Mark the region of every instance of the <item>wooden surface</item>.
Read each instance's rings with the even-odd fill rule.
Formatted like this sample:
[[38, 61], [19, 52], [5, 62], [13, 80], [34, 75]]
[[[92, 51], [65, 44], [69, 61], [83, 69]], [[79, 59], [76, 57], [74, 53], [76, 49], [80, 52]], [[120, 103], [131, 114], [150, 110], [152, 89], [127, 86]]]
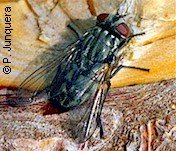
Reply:
[[[103, 125], [105, 129], [105, 139], [99, 139], [98, 129], [93, 137], [86, 144], [75, 144], [73, 140], [68, 136], [69, 131], [65, 128], [69, 121], [69, 112], [58, 114], [60, 110], [52, 108], [45, 100], [35, 100], [41, 103], [24, 107], [14, 108], [6, 105], [2, 105], [5, 98], [1, 97], [0, 116], [0, 150], [10, 150], [35, 151], [42, 150], [46, 151], [63, 150], [97, 150], [104, 150], [108, 151], [119, 150], [143, 150], [173, 151], [176, 147], [175, 141], [176, 125], [176, 79], [176, 49], [175, 42], [176, 26], [175, 1], [158, 0], [147, 0], [137, 1], [128, 0], [121, 5], [119, 12], [127, 14], [127, 22], [133, 31], [137, 33], [145, 31], [145, 35], [137, 37], [130, 42], [125, 48], [126, 54], [124, 58], [124, 64], [129, 65], [134, 65], [140, 67], [150, 68], [150, 73], [128, 69], [122, 69], [112, 80], [112, 87], [119, 87], [141, 83], [151, 83], [127, 87], [111, 89], [105, 103], [102, 115]], [[7, 86], [18, 87], [23, 80], [39, 66], [46, 62], [57, 53], [55, 50], [62, 50], [69, 44], [76, 40], [76, 35], [65, 26], [69, 23], [74, 22], [83, 32], [95, 23], [95, 16], [105, 12], [111, 13], [118, 8], [121, 1], [111, 0], [78, 0], [73, 0], [43, 1], [37, 0], [33, 1], [15, 0], [0, 0], [0, 59], [7, 58], [13, 63], [9, 64], [13, 71], [9, 74], [4, 74], [2, 71], [4, 64], [0, 61], [0, 86]], [[4, 9], [7, 5], [13, 8], [11, 13], [12, 17], [12, 51], [8, 52], [2, 48], [6, 42], [4, 42], [5, 14]], [[2, 88], [0, 94], [7, 92]], [[153, 83], [156, 81], [161, 81], [163, 82]], [[172, 80], [162, 81], [166, 79]]]
[[[18, 87], [23, 80], [40, 66], [49, 60], [59, 52], [55, 50], [64, 50], [66, 46], [72, 43], [77, 39], [75, 35], [71, 30], [67, 28], [67, 25], [74, 22], [83, 34], [90, 26], [95, 25], [95, 16], [101, 13], [112, 13], [116, 11], [118, 7], [121, 14], [127, 14], [127, 17], [124, 18], [133, 32], [136, 33], [145, 32], [146, 34], [135, 38], [124, 48], [125, 54], [123, 64], [146, 68], [150, 68], [150, 73], [140, 71], [131, 69], [122, 69], [112, 80], [112, 87], [120, 87], [133, 84], [142, 83], [146, 83], [168, 79], [176, 77], [176, 45], [175, 47], [176, 40], [175, 36], [176, 32], [176, 26], [175, 1], [173, 0], [168, 1], [164, 0], [156, 1], [158, 0], [147, 1], [149, 0], [143, 0], [139, 2], [136, 0], [133, 1], [129, 0], [125, 3], [121, 3], [121, 0], [101, 0], [103, 1], [95, 0], [73, 0], [43, 1], [37, 0], [33, 1], [27, 0], [29, 1], [20, 0], [16, 1], [6, 0], [0, 0], [0, 60], [7, 58], [12, 63], [6, 64], [1, 61], [0, 62], [0, 86], [7, 86]], [[11, 52], [2, 47], [7, 44], [4, 40], [5, 35], [4, 31], [6, 26], [5, 21], [5, 7], [11, 7], [11, 11], [7, 14], [11, 16], [11, 28], [13, 29], [11, 32]], [[11, 71], [8, 75], [3, 73], [3, 68], [7, 65], [11, 66]]]
[[176, 147], [175, 139], [176, 127], [176, 79], [156, 83], [146, 84], [120, 88], [111, 89], [109, 95], [106, 99], [102, 113], [102, 122], [105, 132], [105, 139], [99, 139], [99, 129], [97, 129], [91, 139], [84, 144], [77, 144], [68, 136], [70, 133], [68, 129], [70, 119], [69, 112], [58, 114], [58, 110], [52, 108], [43, 101], [34, 105], [30, 105], [26, 107], [19, 107], [17, 108], [4, 105], [5, 106], [0, 105], [0, 150], [10, 150], [37, 151], [41, 150], [48, 151], [53, 151], [58, 150], [62, 151], [66, 150], [71, 151], [83, 150], [85, 151], [90, 150], [96, 151], [101, 150], [105, 151], [128, 150], [138, 150], [140, 147], [140, 151], [152, 150], [163, 151], [173, 151]]

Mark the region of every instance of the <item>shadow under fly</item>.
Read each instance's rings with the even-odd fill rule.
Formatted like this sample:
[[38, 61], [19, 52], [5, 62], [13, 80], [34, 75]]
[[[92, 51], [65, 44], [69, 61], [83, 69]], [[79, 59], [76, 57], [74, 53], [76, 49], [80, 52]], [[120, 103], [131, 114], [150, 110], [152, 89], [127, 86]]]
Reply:
[[[15, 103], [21, 100], [25, 102], [30, 102], [36, 97], [40, 95], [47, 94], [48, 101], [55, 106], [70, 110], [71, 116], [70, 121], [72, 132], [72, 137], [76, 139], [78, 143], [88, 140], [93, 134], [96, 128], [100, 128], [100, 137], [103, 138], [104, 136], [103, 126], [101, 122], [101, 114], [103, 106], [103, 103], [108, 93], [111, 84], [110, 80], [121, 68], [131, 68], [145, 71], [149, 71], [149, 69], [131, 66], [125, 66], [119, 63], [123, 60], [124, 53], [121, 49], [134, 37], [145, 33], [135, 34], [130, 30], [130, 27], [124, 21], [125, 15], [113, 14], [104, 14], [97, 16], [96, 25], [88, 29], [83, 35], [79, 36], [77, 41], [66, 47], [63, 53], [59, 53], [49, 60], [25, 79], [17, 90]], [[23, 91], [24, 88], [32, 88], [31, 94], [27, 95]], [[46, 81], [49, 85], [43, 90], [40, 89]], [[19, 105], [23, 105], [21, 102]]]

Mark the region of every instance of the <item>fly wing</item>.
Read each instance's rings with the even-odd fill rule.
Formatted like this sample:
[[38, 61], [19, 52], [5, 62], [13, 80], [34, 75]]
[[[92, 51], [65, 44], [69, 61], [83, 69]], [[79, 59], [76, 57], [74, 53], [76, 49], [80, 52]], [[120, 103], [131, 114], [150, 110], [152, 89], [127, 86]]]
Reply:
[[18, 88], [15, 93], [16, 94], [9, 95], [7, 93], [7, 99], [10, 105], [15, 106], [24, 106], [32, 102], [32, 99], [45, 91], [47, 88], [44, 90], [40, 90], [42, 89], [44, 84], [50, 85], [55, 76], [57, 72], [57, 69], [60, 64], [62, 64], [62, 66], [66, 66], [70, 61], [71, 63], [72, 58], [77, 50], [76, 45], [79, 41], [77, 41], [77, 42], [70, 46], [61, 54], [60, 53], [39, 68], [25, 79]]
[[[78, 143], [83, 142], [90, 138], [93, 134], [98, 125], [99, 128], [100, 126], [100, 135], [103, 135], [103, 131], [100, 118], [104, 100], [105, 100], [107, 94], [110, 86], [110, 82], [108, 78], [108, 71], [109, 69], [107, 64], [103, 64], [101, 68], [97, 69], [97, 71], [93, 73], [91, 78], [87, 79], [90, 80], [85, 83], [84, 82], [85, 89], [89, 90], [89, 94], [88, 95], [84, 89], [84, 92], [81, 97], [82, 97], [82, 103], [73, 110], [71, 112], [71, 117], [70, 121], [72, 122], [70, 124], [71, 128], [72, 136]], [[87, 95], [89, 98], [89, 100], [87, 100]]]

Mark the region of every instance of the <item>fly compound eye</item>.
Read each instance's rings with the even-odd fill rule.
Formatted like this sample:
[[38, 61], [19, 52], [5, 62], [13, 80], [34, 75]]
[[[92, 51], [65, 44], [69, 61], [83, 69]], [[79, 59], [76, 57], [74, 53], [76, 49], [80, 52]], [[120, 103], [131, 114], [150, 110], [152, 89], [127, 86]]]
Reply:
[[104, 22], [106, 20], [109, 15], [110, 14], [104, 13], [102, 14], [101, 14], [97, 16], [97, 20], [100, 22]]
[[128, 38], [130, 34], [130, 30], [128, 26], [124, 23], [119, 23], [121, 24], [117, 25], [116, 30], [122, 35], [127, 38]]

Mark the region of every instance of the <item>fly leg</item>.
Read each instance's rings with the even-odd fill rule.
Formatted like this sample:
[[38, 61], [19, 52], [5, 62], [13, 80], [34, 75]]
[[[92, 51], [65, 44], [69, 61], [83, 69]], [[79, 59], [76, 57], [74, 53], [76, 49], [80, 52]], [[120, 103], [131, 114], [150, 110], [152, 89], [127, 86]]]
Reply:
[[104, 100], [105, 100], [107, 95], [110, 88], [111, 82], [110, 84], [110, 80], [107, 80], [106, 82], [107, 86], [106, 84], [107, 88], [107, 90], [103, 92], [101, 96], [100, 107], [98, 113], [97, 120], [97, 124], [100, 129], [100, 138], [104, 138], [104, 133], [103, 126], [101, 120], [101, 113], [103, 108]]
[[104, 133], [103, 126], [101, 120], [101, 114], [103, 106], [103, 105], [105, 98], [102, 98], [103, 94], [101, 94], [101, 100], [99, 105], [99, 109], [97, 115], [98, 113], [97, 117], [96, 121], [97, 119], [97, 125], [100, 129], [100, 138], [104, 138]]
[[149, 72], [150, 70], [151, 69], [142, 68], [133, 66], [129, 66], [121, 65], [119, 66], [118, 66], [116, 70], [112, 73], [111, 78], [118, 72], [123, 68], [127, 68], [136, 69]]
[[72, 22], [68, 24], [67, 27], [75, 33], [78, 39], [80, 39], [82, 35], [82, 33], [79, 28], [75, 25], [76, 24]]
[[100, 129], [100, 138], [104, 138], [104, 132], [102, 124], [100, 115], [98, 115], [97, 120], [97, 124]]

